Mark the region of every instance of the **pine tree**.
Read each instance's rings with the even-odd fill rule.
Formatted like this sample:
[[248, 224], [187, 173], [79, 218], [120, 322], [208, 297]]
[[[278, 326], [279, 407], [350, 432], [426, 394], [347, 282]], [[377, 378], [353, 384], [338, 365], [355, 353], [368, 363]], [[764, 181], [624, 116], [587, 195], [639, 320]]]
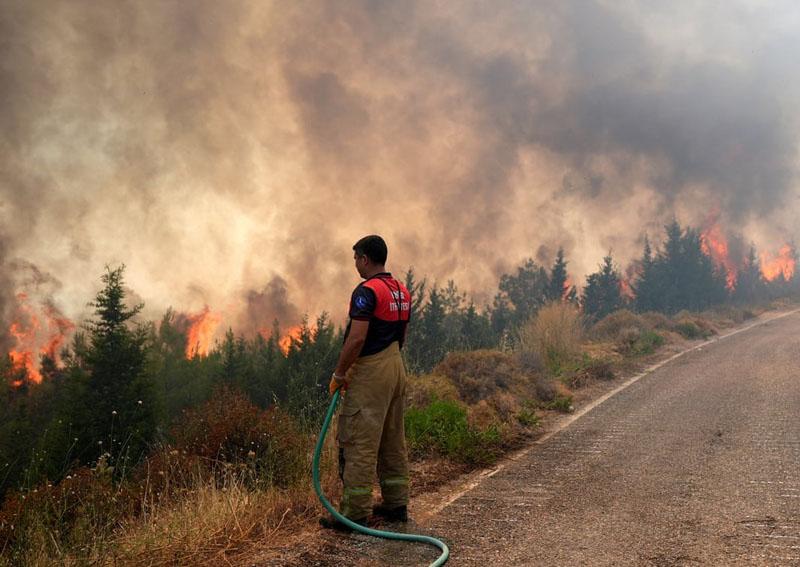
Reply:
[[645, 236], [644, 248], [642, 258], [640, 262], [640, 269], [638, 278], [634, 285], [635, 301], [635, 306], [638, 311], [642, 312], [655, 310], [659, 302], [654, 260], [649, 238]]
[[413, 371], [427, 372], [440, 361], [446, 353], [445, 311], [442, 292], [434, 285], [428, 295], [428, 299], [421, 312], [411, 324], [416, 327], [415, 342], [409, 356]]
[[560, 301], [566, 298], [570, 290], [567, 289], [567, 281], [568, 277], [567, 270], [567, 262], [565, 261], [563, 248], [559, 248], [557, 254], [556, 259], [551, 269], [546, 295], [549, 300], [554, 301]]
[[765, 284], [763, 276], [761, 272], [760, 264], [754, 247], [751, 246], [747, 257], [737, 275], [737, 279], [732, 298], [736, 303], [753, 303], [765, 298]]
[[491, 321], [488, 314], [478, 312], [473, 301], [471, 301], [463, 313], [461, 326], [462, 338], [461, 348], [465, 350], [471, 350], [487, 348], [495, 346], [497, 341], [492, 330]]
[[533, 316], [548, 300], [548, 292], [549, 278], [545, 269], [535, 263], [532, 259], [528, 259], [522, 266], [518, 267], [516, 274], [503, 274], [500, 279], [498, 297], [495, 303], [496, 308], [501, 309], [512, 305], [510, 321], [512, 326], [519, 326]]
[[[156, 407], [153, 384], [144, 372], [147, 353], [147, 328], [140, 326], [131, 327], [132, 319], [143, 309], [141, 304], [128, 308], [125, 303], [124, 266], [113, 270], [109, 268], [101, 278], [105, 285], [91, 305], [95, 308], [95, 318], [88, 323], [89, 344], [85, 354], [86, 374], [86, 399], [77, 407], [72, 408], [73, 423], [84, 425], [86, 429], [76, 436], [83, 442], [82, 461], [92, 463], [105, 453], [111, 462], [115, 463], [118, 473], [124, 473], [127, 466], [137, 461], [147, 449], [155, 434], [158, 411]], [[77, 378], [81, 374], [80, 369], [72, 368]]]
[[594, 320], [598, 320], [623, 306], [623, 301], [620, 291], [620, 276], [613, 264], [613, 257], [609, 254], [604, 258], [599, 271], [587, 276], [587, 284], [582, 297], [582, 303], [585, 314]]

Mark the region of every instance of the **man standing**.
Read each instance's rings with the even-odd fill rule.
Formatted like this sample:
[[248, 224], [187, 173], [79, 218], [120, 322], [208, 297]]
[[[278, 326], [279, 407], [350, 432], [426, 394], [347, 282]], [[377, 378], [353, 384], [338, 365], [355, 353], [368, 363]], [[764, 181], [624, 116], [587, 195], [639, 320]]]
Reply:
[[[386, 271], [387, 245], [380, 236], [370, 235], [361, 239], [353, 246], [355, 266], [364, 281], [356, 287], [352, 294], [349, 311], [350, 321], [347, 328], [343, 347], [329, 387], [332, 396], [339, 387], [345, 390], [338, 421], [339, 470], [343, 483], [342, 514], [355, 522], [365, 525], [370, 512], [390, 520], [407, 521], [407, 505], [409, 497], [408, 468], [404, 429], [405, 368], [400, 354], [410, 316], [411, 297], [406, 287]], [[372, 489], [376, 468], [380, 484], [383, 503], [371, 509]], [[350, 532], [348, 527], [332, 518], [324, 517], [319, 520], [324, 527]]]

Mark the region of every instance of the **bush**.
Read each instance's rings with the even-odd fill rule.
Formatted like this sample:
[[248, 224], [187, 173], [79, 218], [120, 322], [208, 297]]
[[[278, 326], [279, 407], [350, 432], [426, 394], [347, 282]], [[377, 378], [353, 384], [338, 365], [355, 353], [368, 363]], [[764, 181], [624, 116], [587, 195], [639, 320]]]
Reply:
[[501, 438], [497, 425], [481, 429], [470, 425], [467, 418], [467, 410], [455, 401], [435, 400], [425, 408], [408, 408], [405, 418], [406, 437], [412, 457], [421, 458], [431, 451], [455, 460], [474, 465], [487, 464], [493, 461], [499, 453]]
[[[712, 322], [705, 318], [684, 310], [673, 316], [676, 323], [676, 330], [684, 336], [685, 332], [693, 333], [697, 331], [690, 326], [693, 325], [699, 329], [699, 333], [690, 338], [707, 338], [717, 333], [717, 330]], [[684, 332], [681, 331], [682, 327]]]
[[529, 428], [533, 428], [539, 426], [540, 419], [536, 412], [536, 402], [532, 400], [525, 400], [522, 405], [522, 409], [517, 413], [516, 417], [519, 423], [524, 426]]
[[470, 352], [456, 352], [448, 354], [445, 358], [434, 370], [433, 374], [439, 374], [448, 378], [455, 387], [461, 400], [469, 404], [473, 404], [483, 399], [487, 399], [499, 391], [506, 391], [516, 382], [522, 381], [514, 361], [509, 355], [495, 351], [482, 350]]
[[172, 430], [176, 450], [201, 457], [212, 472], [228, 471], [235, 464], [252, 483], [287, 487], [302, 477], [308, 465], [309, 443], [306, 437], [302, 435], [290, 416], [275, 405], [266, 410], [259, 409], [242, 393], [224, 386], [215, 392], [211, 399], [198, 408], [186, 411], [183, 420]]
[[519, 333], [519, 352], [522, 359], [531, 357], [531, 352], [537, 353], [551, 372], [558, 374], [562, 368], [572, 362], [580, 356], [580, 345], [583, 333], [583, 323], [580, 314], [576, 308], [569, 303], [561, 302], [555, 302], [545, 306], [523, 326]]
[[613, 380], [615, 377], [612, 360], [604, 359], [590, 359], [585, 366], [585, 373], [591, 378], [599, 380]]
[[648, 330], [643, 332], [633, 347], [633, 354], [640, 355], [651, 354], [658, 348], [663, 345], [665, 341], [664, 337], [652, 330]]
[[651, 329], [651, 327], [642, 315], [640, 316], [626, 309], [622, 309], [614, 312], [601, 319], [591, 328], [590, 335], [594, 338], [600, 340], [607, 340], [618, 342], [623, 334], [631, 335], [632, 330], [640, 332]]
[[564, 413], [568, 413], [573, 411], [573, 400], [572, 396], [568, 395], [564, 395], [558, 394], [552, 401], [548, 403], [543, 406], [545, 409], [549, 409], [559, 411]]
[[650, 312], [646, 312], [639, 315], [642, 321], [646, 324], [648, 328], [667, 331], [675, 331], [675, 323], [662, 313], [658, 312]]
[[543, 376], [537, 376], [534, 383], [536, 397], [543, 402], [549, 402], [554, 400], [557, 394], [556, 386], [551, 379]]
[[417, 407], [426, 406], [436, 399], [450, 400], [454, 401], [459, 399], [459, 393], [452, 381], [441, 374], [432, 373], [421, 375], [409, 375], [407, 379], [407, 399], [410, 406]]
[[676, 331], [682, 336], [687, 339], [693, 339], [702, 338], [704, 335], [702, 330], [692, 321], [685, 320], [680, 322], [676, 324]]
[[664, 344], [665, 340], [663, 336], [652, 330], [647, 329], [641, 330], [632, 327], [622, 330], [618, 338], [617, 347], [620, 353], [633, 356], [640, 355], [651, 354], [659, 347]]

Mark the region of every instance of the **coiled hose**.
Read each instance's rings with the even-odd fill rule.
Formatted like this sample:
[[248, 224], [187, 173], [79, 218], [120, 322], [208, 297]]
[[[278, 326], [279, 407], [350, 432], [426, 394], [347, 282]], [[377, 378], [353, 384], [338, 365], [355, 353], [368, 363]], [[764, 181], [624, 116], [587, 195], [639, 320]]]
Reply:
[[431, 563], [429, 567], [437, 567], [445, 564], [449, 557], [449, 548], [445, 543], [435, 538], [423, 535], [391, 532], [369, 528], [353, 522], [338, 512], [331, 504], [322, 492], [319, 466], [321, 454], [327, 432], [340, 397], [340, 392], [338, 389], [334, 394], [323, 423], [313, 456], [312, 469], [313, 485], [318, 497], [323, 505], [331, 514], [334, 518], [352, 529], [367, 535], [388, 539], [425, 543], [439, 548], [442, 552], [437, 560]]

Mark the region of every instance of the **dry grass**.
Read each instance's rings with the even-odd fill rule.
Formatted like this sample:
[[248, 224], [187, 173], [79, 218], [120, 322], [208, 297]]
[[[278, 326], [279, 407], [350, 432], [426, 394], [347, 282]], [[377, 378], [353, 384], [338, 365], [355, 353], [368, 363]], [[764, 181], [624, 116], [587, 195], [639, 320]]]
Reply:
[[407, 381], [407, 399], [410, 405], [414, 407], [420, 407], [428, 404], [435, 399], [452, 401], [459, 400], [458, 391], [453, 383], [445, 376], [435, 373], [421, 375], [409, 375]]
[[[66, 548], [58, 543], [63, 537], [43, 511], [31, 510], [32, 518], [25, 527], [24, 553], [0, 557], [0, 565], [35, 567], [98, 565], [130, 566], [191, 565], [210, 566], [247, 563], [243, 557], [283, 546], [290, 535], [318, 514], [321, 508], [308, 478], [289, 488], [255, 488], [239, 473], [196, 476], [190, 484], [181, 470], [179, 479], [159, 479], [162, 486], [181, 484], [179, 493], [146, 491], [138, 504], [139, 513], [115, 519], [117, 524], [95, 532], [96, 526], [75, 522], [71, 530], [85, 529], [85, 533], [76, 534], [71, 546]], [[340, 494], [332, 437], [329, 436], [322, 468], [323, 490], [334, 503]], [[100, 493], [102, 480], [87, 475], [87, 490]], [[84, 500], [81, 505], [81, 514], [109, 516], [107, 510], [98, 515]], [[93, 508], [115, 506], [110, 497], [108, 503], [92, 503]]]
[[[319, 513], [320, 506], [309, 482], [290, 489], [251, 490], [240, 478], [233, 476], [221, 486], [214, 480], [206, 481], [175, 503], [153, 506], [142, 520], [131, 522], [123, 527], [113, 542], [116, 549], [115, 564], [146, 565], [218, 565], [242, 563], [234, 558], [253, 551], [255, 543], [260, 550], [280, 546], [285, 542], [286, 534], [297, 529]], [[329, 466], [324, 477], [324, 488], [329, 497], [339, 489], [335, 471]]]
[[519, 333], [519, 349], [521, 353], [532, 352], [537, 353], [545, 363], [549, 369], [555, 370], [578, 359], [581, 354], [581, 343], [583, 336], [583, 320], [577, 309], [570, 304], [561, 302], [556, 302], [545, 306], [529, 321], [522, 328]]
[[[94, 469], [80, 468], [56, 485], [46, 484], [25, 494], [11, 494], [0, 510], [0, 566], [92, 565], [223, 565], [242, 554], [265, 549], [284, 541], [289, 533], [321, 510], [311, 485], [310, 470], [312, 439], [297, 428], [290, 417], [278, 409], [259, 410], [237, 392], [223, 391], [207, 404], [188, 413], [174, 432], [175, 444], [155, 450], [127, 480], [115, 482], [104, 458]], [[329, 432], [322, 467], [323, 486], [332, 502], [339, 498], [334, 434]]]

